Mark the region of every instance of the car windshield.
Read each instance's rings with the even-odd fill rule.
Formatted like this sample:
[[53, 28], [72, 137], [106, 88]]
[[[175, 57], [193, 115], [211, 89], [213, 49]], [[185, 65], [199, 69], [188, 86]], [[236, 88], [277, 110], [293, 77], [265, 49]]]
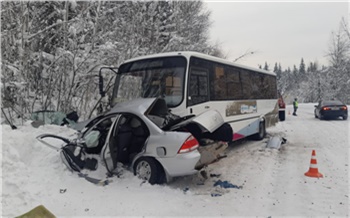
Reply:
[[165, 57], [161, 58], [148, 59], [126, 63], [120, 66], [113, 93], [112, 106], [119, 102], [130, 100], [142, 97], [142, 98], [153, 97], [161, 97], [165, 99], [168, 107], [174, 107], [178, 105], [182, 102], [184, 93], [184, 82], [186, 66], [187, 63], [185, 57]]

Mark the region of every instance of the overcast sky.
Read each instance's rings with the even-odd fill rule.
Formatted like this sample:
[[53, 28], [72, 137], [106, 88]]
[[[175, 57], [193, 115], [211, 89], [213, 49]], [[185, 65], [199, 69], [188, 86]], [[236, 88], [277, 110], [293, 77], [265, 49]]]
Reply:
[[271, 70], [276, 62], [281, 64], [283, 70], [289, 67], [292, 69], [293, 65], [299, 66], [302, 57], [307, 65], [311, 61], [317, 61], [321, 65], [328, 65], [326, 54], [330, 45], [332, 31], [338, 31], [342, 17], [348, 19], [349, 4], [345, 1], [341, 2], [256, 2], [210, 1], [206, 0], [207, 8], [212, 11], [211, 18], [213, 23], [210, 31], [213, 42], [220, 42], [222, 48], [227, 56], [232, 61], [248, 51], [255, 53], [236, 62], [253, 67], [257, 67], [267, 62]]

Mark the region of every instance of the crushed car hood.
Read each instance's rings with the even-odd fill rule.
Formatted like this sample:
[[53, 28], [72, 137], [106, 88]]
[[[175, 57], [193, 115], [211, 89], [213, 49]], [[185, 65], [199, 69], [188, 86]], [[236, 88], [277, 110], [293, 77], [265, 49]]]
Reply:
[[[199, 125], [202, 131], [207, 131], [212, 132], [222, 126], [224, 122], [223, 118], [219, 112], [215, 110], [210, 110], [196, 116], [190, 116], [190, 118], [187, 118], [180, 122], [169, 127], [169, 130], [175, 130], [186, 126], [191, 123], [195, 123]], [[160, 118], [164, 118], [166, 123], [177, 117], [177, 119], [182, 119], [176, 115], [172, 114], [168, 108], [165, 100], [161, 98], [153, 99], [153, 103], [149, 105], [149, 107], [144, 114], [150, 118], [156, 116]], [[164, 125], [158, 125], [162, 128]]]
[[155, 103], [160, 98], [138, 98], [138, 99], [127, 101], [121, 102], [116, 104], [110, 111], [106, 113], [106, 115], [114, 113], [122, 112], [126, 112], [127, 111], [136, 114], [145, 114], [147, 110], [149, 110]]
[[218, 111], [214, 110], [210, 110], [210, 111], [203, 112], [203, 113], [197, 116], [190, 118], [171, 127], [170, 130], [174, 130], [187, 125], [190, 123], [194, 123], [199, 124], [200, 128], [201, 126], [202, 131], [208, 131], [212, 133], [213, 132], [225, 123], [222, 117]]

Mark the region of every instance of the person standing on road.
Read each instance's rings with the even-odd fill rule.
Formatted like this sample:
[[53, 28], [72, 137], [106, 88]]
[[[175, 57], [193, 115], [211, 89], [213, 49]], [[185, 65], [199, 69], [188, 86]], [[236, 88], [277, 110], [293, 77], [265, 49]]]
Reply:
[[296, 112], [298, 108], [298, 102], [296, 97], [293, 102], [293, 106], [294, 110], [293, 115], [296, 116], [297, 116]]

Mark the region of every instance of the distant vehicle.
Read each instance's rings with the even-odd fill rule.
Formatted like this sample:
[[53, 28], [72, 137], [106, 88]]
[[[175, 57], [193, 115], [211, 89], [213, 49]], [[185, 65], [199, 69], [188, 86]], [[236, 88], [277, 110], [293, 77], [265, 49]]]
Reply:
[[[126, 61], [119, 67], [118, 71], [112, 70], [116, 73], [116, 77], [111, 102], [111, 106], [123, 101], [139, 98], [160, 97], [164, 98], [169, 108], [176, 114], [180, 116], [197, 115], [206, 111], [214, 109], [218, 111], [224, 119], [224, 121], [230, 124], [234, 130], [233, 141], [250, 136], [258, 140], [263, 139], [266, 135], [266, 128], [275, 125], [278, 121], [278, 111], [276, 74], [272, 72], [245, 66], [226, 60], [196, 52], [183, 51], [164, 53], [139, 57]], [[101, 94], [105, 92], [100, 88]]]
[[[61, 158], [70, 170], [79, 172], [83, 169], [96, 170], [97, 159], [85, 159], [80, 156], [82, 151], [87, 155], [98, 154], [102, 163], [110, 174], [118, 174], [117, 162], [130, 167], [136, 175], [152, 184], [157, 184], [169, 181], [174, 177], [194, 174], [207, 165], [218, 159], [217, 152], [227, 148], [227, 141], [232, 140], [233, 130], [223, 119], [218, 111], [214, 110], [207, 111], [197, 116], [193, 115], [182, 117], [170, 113], [164, 99], [158, 98], [141, 98], [118, 104], [108, 112], [91, 120], [85, 127], [77, 139], [71, 140], [49, 134], [44, 134], [37, 137], [40, 142], [56, 149], [61, 149]], [[54, 138], [62, 140], [67, 144], [63, 147], [58, 148], [44, 141], [45, 138]]]
[[315, 109], [314, 112], [315, 118], [324, 119], [336, 119], [340, 117], [342, 117], [343, 120], [347, 120], [348, 116], [348, 109], [346, 105], [342, 102], [338, 100], [321, 100], [318, 105], [315, 105]]

